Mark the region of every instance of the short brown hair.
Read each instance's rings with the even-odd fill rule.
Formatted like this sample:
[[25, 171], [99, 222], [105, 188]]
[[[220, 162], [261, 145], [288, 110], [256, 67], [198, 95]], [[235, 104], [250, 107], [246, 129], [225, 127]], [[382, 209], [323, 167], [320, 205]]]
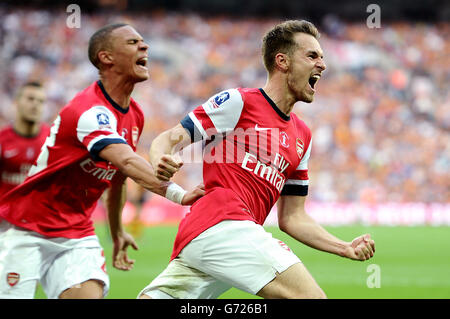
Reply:
[[20, 98], [22, 94], [24, 89], [27, 87], [32, 87], [42, 89], [43, 87], [42, 83], [38, 81], [28, 81], [19, 88], [16, 92], [15, 97], [16, 99]]
[[312, 35], [317, 39], [321, 36], [317, 29], [312, 23], [305, 20], [289, 20], [275, 26], [275, 27], [267, 32], [263, 38], [262, 53], [264, 64], [269, 73], [273, 71], [275, 64], [275, 55], [280, 52], [285, 54], [289, 54], [298, 46], [294, 40], [294, 35], [297, 33], [304, 33]]
[[91, 37], [89, 41], [88, 52], [89, 59], [94, 66], [99, 70], [100, 62], [98, 58], [98, 53], [103, 50], [109, 49], [111, 44], [110, 39], [111, 31], [129, 25], [125, 23], [116, 23], [114, 24], [110, 24], [103, 27], [96, 31]]

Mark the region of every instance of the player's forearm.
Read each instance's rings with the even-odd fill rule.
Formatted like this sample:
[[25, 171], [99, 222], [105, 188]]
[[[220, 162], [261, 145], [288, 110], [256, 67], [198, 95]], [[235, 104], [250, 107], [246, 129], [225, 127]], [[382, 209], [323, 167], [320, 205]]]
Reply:
[[166, 193], [169, 182], [165, 182], [158, 179], [154, 176], [153, 170], [149, 163], [142, 158], [138, 156], [134, 156], [126, 159], [120, 168], [121, 171], [127, 176], [131, 178], [138, 184], [144, 188], [152, 192], [160, 195], [164, 197]]
[[190, 136], [182, 126], [179, 123], [178, 125], [169, 130], [162, 133], [155, 138], [152, 143], [149, 151], [149, 155], [150, 161], [154, 168], [156, 169], [158, 163], [162, 156], [167, 154], [171, 155], [176, 153], [180, 151], [192, 142]]
[[155, 169], [159, 160], [163, 155], [168, 154], [172, 154], [173, 147], [171, 142], [170, 139], [170, 133], [169, 131], [165, 131], [156, 137], [153, 141], [150, 148], [149, 152], [149, 156], [150, 162]]
[[139, 185], [135, 185], [136, 189], [132, 197], [130, 199], [129, 195], [127, 200], [131, 202], [134, 206], [137, 214], [142, 210], [142, 207], [145, 201], [145, 189]]
[[107, 191], [105, 202], [106, 207], [108, 215], [108, 218], [111, 235], [113, 239], [117, 237], [123, 231], [122, 224], [122, 211], [126, 201], [126, 186], [123, 182], [119, 185], [115, 186], [114, 185], [109, 189]]
[[344, 255], [344, 250], [350, 244], [337, 238], [327, 231], [312, 218], [304, 212], [290, 217], [289, 220], [284, 221], [280, 228], [292, 237], [308, 246], [312, 248], [342, 256]]
[[142, 187], [162, 196], [166, 196], [166, 192], [169, 182], [163, 182], [155, 177], [152, 166], [143, 158], [135, 153], [129, 145], [119, 143], [117, 144], [110, 144], [100, 151], [99, 156], [106, 161], [110, 162], [119, 169], [121, 173], [127, 177], [129, 177]]

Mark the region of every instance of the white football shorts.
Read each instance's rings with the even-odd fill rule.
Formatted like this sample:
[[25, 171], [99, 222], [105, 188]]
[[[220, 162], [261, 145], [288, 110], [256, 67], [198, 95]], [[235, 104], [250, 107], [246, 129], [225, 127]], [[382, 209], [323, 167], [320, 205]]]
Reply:
[[251, 221], [227, 220], [219, 223], [203, 232], [183, 248], [178, 257], [172, 260], [164, 271], [139, 293], [138, 297], [145, 294], [155, 299], [177, 298], [184, 299], [199, 299], [216, 298], [229, 289], [234, 287], [256, 295], [262, 288], [276, 277], [277, 273], [281, 273], [291, 266], [302, 261], [282, 242], [274, 237], [261, 226]]
[[52, 238], [12, 225], [5, 220], [0, 220], [0, 299], [7, 299], [17, 298], [24, 299], [30, 299], [34, 297], [37, 283], [40, 282], [44, 291], [49, 299], [56, 299], [65, 290], [91, 279], [97, 280], [104, 283], [103, 293], [105, 297], [109, 289], [109, 279], [107, 274], [104, 253], [96, 235], [77, 239], [69, 239], [60, 237]]

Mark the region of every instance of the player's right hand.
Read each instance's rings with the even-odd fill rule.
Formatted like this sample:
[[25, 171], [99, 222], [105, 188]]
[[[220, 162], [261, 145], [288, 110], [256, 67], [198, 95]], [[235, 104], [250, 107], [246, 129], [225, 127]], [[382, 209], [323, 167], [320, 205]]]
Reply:
[[205, 194], [205, 191], [204, 184], [202, 183], [198, 185], [192, 190], [187, 192], [184, 196], [181, 202], [181, 205], [191, 205]]
[[370, 234], [364, 234], [354, 239], [348, 246], [344, 254], [348, 258], [355, 260], [364, 261], [369, 259], [373, 257], [375, 252], [375, 242], [371, 238]]
[[155, 173], [157, 178], [163, 181], [169, 181], [172, 176], [182, 167], [183, 163], [183, 162], [179, 155], [175, 154], [175, 155], [164, 154], [160, 159], [156, 166]]
[[125, 232], [120, 233], [113, 236], [113, 267], [122, 270], [131, 270], [133, 267], [135, 261], [128, 258], [127, 249], [130, 245], [134, 250], [138, 250], [138, 247], [133, 237], [129, 234]]

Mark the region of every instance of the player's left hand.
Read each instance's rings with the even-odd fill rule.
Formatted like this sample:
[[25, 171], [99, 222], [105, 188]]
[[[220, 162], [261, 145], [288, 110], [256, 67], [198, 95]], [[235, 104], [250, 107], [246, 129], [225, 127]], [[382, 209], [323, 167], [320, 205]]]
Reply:
[[373, 257], [375, 252], [375, 242], [371, 239], [370, 234], [364, 234], [354, 239], [349, 245], [344, 253], [345, 257], [355, 260], [365, 261]]
[[172, 155], [168, 154], [164, 154], [160, 159], [157, 165], [155, 170], [155, 174], [157, 178], [163, 181], [169, 181], [176, 172], [183, 166], [183, 162], [181, 158], [178, 154]]
[[120, 270], [132, 270], [135, 260], [128, 259], [127, 250], [128, 246], [132, 245], [131, 246], [134, 250], [138, 250], [138, 246], [131, 235], [125, 232], [123, 232], [115, 237], [113, 240], [114, 244], [113, 251], [113, 266]]
[[187, 192], [184, 196], [182, 200], [181, 205], [191, 205], [205, 194], [205, 191], [204, 184], [202, 183], [198, 185], [192, 190]]

